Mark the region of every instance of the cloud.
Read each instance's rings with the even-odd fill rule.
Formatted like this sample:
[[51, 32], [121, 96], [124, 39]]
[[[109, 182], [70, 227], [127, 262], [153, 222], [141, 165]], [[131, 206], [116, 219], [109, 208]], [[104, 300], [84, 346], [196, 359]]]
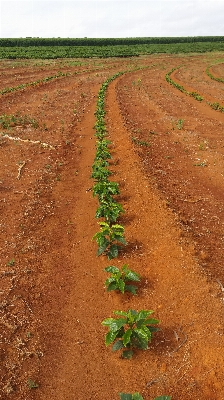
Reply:
[[224, 1], [220, 0], [120, 0], [67, 0], [63, 1], [47, 0], [0, 0], [0, 37], [24, 37], [28, 36], [51, 37], [115, 37], [154, 36], [186, 36], [209, 35], [223, 35]]

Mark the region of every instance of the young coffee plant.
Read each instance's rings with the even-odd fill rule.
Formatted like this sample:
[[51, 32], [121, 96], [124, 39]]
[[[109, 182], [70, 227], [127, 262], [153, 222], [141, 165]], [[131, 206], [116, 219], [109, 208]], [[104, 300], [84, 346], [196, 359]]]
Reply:
[[[121, 400], [144, 400], [142, 396], [138, 393], [131, 394], [123, 393], [119, 393], [120, 399]], [[157, 397], [153, 400], [171, 400], [171, 396], [165, 396], [167, 395], [163, 396], [165, 395]]]
[[124, 227], [118, 224], [113, 224], [111, 225], [106, 222], [99, 222], [100, 228], [100, 232], [98, 232], [92, 237], [96, 241], [98, 245], [98, 249], [97, 254], [98, 256], [104, 253], [106, 254], [109, 260], [118, 256], [119, 250], [121, 246], [120, 245], [120, 244], [125, 245], [127, 244], [124, 238]]
[[154, 312], [150, 310], [143, 310], [139, 311], [133, 310], [128, 310], [127, 312], [121, 311], [114, 311], [115, 316], [116, 315], [120, 317], [116, 319], [114, 318], [106, 318], [103, 322], [102, 320], [102, 325], [108, 327], [109, 331], [105, 337], [105, 341], [106, 347], [114, 342], [112, 347], [112, 351], [123, 349], [122, 356], [124, 358], [130, 359], [133, 355], [133, 349], [136, 348], [145, 350], [148, 349], [148, 343], [151, 342], [152, 337], [152, 333], [159, 329], [151, 325], [159, 324], [159, 321], [155, 319], [148, 317]]
[[134, 295], [136, 295], [137, 286], [130, 284], [125, 283], [128, 282], [136, 282], [140, 281], [140, 275], [137, 273], [129, 269], [127, 264], [126, 264], [122, 266], [121, 270], [118, 268], [114, 266], [109, 266], [104, 269], [104, 271], [105, 271], [111, 274], [111, 275], [105, 282], [105, 286], [107, 287], [107, 291], [118, 290], [122, 293], [124, 294], [125, 291], [131, 292]]
[[106, 200], [101, 200], [100, 204], [96, 211], [96, 215], [95, 213], [96, 218], [101, 218], [101, 217], [105, 218], [106, 222], [109, 223], [113, 223], [117, 220], [121, 213], [124, 213], [124, 209], [123, 209], [122, 205], [113, 200], [108, 201]]

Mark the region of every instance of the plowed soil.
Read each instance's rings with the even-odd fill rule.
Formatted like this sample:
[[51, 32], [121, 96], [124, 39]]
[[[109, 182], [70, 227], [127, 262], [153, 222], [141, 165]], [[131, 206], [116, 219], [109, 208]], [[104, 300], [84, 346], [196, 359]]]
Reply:
[[[1, 284], [0, 288], [1, 332], [1, 383], [0, 399], [15, 400], [50, 400], [119, 399], [119, 392], [131, 393], [138, 392], [147, 400], [166, 394], [172, 396], [172, 400], [224, 400], [224, 361], [223, 357], [224, 333], [223, 309], [224, 305], [224, 233], [224, 114], [212, 108], [210, 103], [224, 103], [224, 53], [212, 53], [197, 55], [150, 56], [126, 59], [90, 60], [0, 61], [0, 89], [13, 88], [10, 92], [0, 95], [0, 208]], [[95, 115], [98, 91], [105, 80], [120, 71], [127, 71], [109, 84], [106, 97], [106, 123], [112, 158], [110, 164], [112, 179], [119, 183], [120, 193], [118, 199], [126, 213], [117, 221], [124, 226], [127, 244], [116, 259], [110, 261], [104, 256], [96, 257], [97, 245], [91, 238], [100, 229], [96, 217], [97, 200], [92, 194], [93, 181], [90, 177], [95, 154]], [[159, 321], [159, 328], [146, 351], [137, 350], [131, 360], [122, 359], [120, 352], [113, 352], [105, 346], [104, 337], [107, 332], [101, 321], [113, 315], [113, 310], [150, 309]], [[126, 264], [142, 276], [137, 296], [106, 291], [104, 268], [109, 265], [121, 266]], [[170, 85], [164, 77], [168, 72], [178, 67], [170, 77], [189, 92], [196, 92], [204, 98], [201, 102]], [[58, 75], [59, 71], [68, 75], [42, 81], [47, 77]], [[213, 76], [221, 80], [211, 79], [206, 72], [207, 67]], [[36, 81], [35, 85], [19, 86]]]

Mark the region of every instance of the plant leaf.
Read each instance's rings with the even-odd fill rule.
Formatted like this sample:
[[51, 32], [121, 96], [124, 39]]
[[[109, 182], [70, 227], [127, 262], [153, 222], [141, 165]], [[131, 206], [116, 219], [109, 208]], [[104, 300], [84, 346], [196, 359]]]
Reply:
[[105, 336], [105, 342], [106, 346], [110, 345], [115, 339], [117, 334], [116, 330], [115, 332], [113, 331], [109, 331]]
[[133, 285], [125, 285], [125, 291], [131, 292], [133, 295], [137, 295], [136, 294], [137, 287]]
[[118, 310], [117, 310], [113, 312], [115, 313], [113, 314], [122, 316], [126, 317], [127, 320], [127, 312]]
[[138, 393], [134, 393], [132, 396], [132, 400], [144, 400], [142, 396]]
[[119, 289], [124, 295], [125, 286], [125, 282], [124, 281], [120, 279], [120, 281], [119, 279], [117, 283], [118, 285]]
[[133, 355], [134, 354], [132, 350], [124, 350], [122, 354], [122, 357], [126, 359], [131, 359]]
[[119, 272], [119, 268], [118, 268], [114, 266], [109, 266], [105, 268], [104, 271], [111, 273], [114, 273], [112, 274], [117, 273]]
[[123, 393], [119, 393], [120, 399], [121, 400], [132, 400], [132, 394]]
[[168, 396], [165, 395], [157, 397], [153, 400], [171, 400], [171, 396]]
[[148, 335], [141, 329], [135, 328], [133, 331], [133, 335], [136, 337], [137, 341], [136, 347], [146, 350], [148, 347], [148, 341], [149, 343]]
[[140, 277], [139, 274], [135, 273], [134, 271], [128, 270], [126, 273], [124, 270], [125, 274], [125, 278], [126, 280], [135, 281], [140, 281]]
[[118, 257], [118, 246], [115, 244], [114, 244], [110, 246], [108, 251], [107, 254], [109, 260], [110, 258], [110, 260], [114, 258]]
[[119, 393], [120, 399], [121, 400], [132, 400], [132, 394], [123, 393]]
[[118, 290], [119, 289], [117, 284], [115, 280], [114, 282], [109, 283], [109, 285], [107, 287], [107, 291]]
[[116, 319], [110, 319], [110, 318], [108, 319], [103, 321], [102, 324], [102, 325], [107, 326], [112, 332], [116, 332], [120, 330], [122, 326], [126, 324], [126, 319], [122, 318]]
[[141, 310], [138, 314], [137, 320], [135, 321], [138, 321], [142, 319], [143, 319], [145, 320], [148, 316], [154, 312], [155, 311], [149, 310]]
[[130, 344], [130, 341], [132, 333], [132, 329], [128, 329], [125, 333], [123, 337], [123, 343], [125, 347], [126, 347], [129, 342]]
[[123, 341], [121, 340], [119, 340], [115, 342], [112, 347], [112, 351], [116, 351], [121, 349], [124, 348]]

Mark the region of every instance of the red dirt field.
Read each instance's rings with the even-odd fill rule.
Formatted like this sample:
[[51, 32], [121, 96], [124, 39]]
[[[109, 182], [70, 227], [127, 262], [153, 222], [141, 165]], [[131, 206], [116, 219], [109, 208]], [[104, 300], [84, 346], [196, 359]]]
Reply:
[[[224, 361], [223, 357], [224, 333], [224, 250], [223, 246], [224, 236], [224, 114], [211, 108], [210, 103], [217, 102], [224, 107], [224, 84], [211, 79], [205, 72], [208, 65], [213, 76], [224, 79], [224, 53], [211, 53], [198, 55], [157, 55], [126, 59], [0, 61], [0, 90], [39, 80], [62, 72], [67, 75], [6, 93], [0, 97], [0, 208], [1, 212], [0, 231], [1, 258], [0, 311], [1, 346], [0, 355], [0, 399], [15, 400], [70, 400], [99, 399], [118, 400], [120, 392], [131, 393], [138, 392], [147, 400], [153, 400], [156, 396], [169, 395], [175, 400], [224, 400]], [[119, 183], [120, 193], [118, 200], [126, 211], [118, 222], [124, 226], [127, 244], [116, 259], [110, 261], [104, 256], [96, 257], [97, 246], [92, 238], [99, 228], [95, 216], [97, 201], [92, 194], [93, 181], [90, 177], [95, 154], [94, 123], [98, 91], [105, 80], [120, 71], [129, 71], [109, 83], [106, 98], [106, 121], [108, 137], [112, 142], [110, 168], [113, 173], [111, 179]], [[101, 323], [105, 318], [113, 316], [113, 310], [146, 309], [154, 310], [153, 317], [159, 319], [159, 329], [154, 335], [147, 351], [136, 351], [131, 361], [123, 359], [104, 345], [105, 328]], [[106, 291], [104, 268], [109, 265], [121, 266], [127, 264], [142, 276], [137, 296]], [[204, 99], [200, 102], [176, 89], [166, 81], [165, 76], [171, 69], [181, 66], [171, 74], [172, 79], [187, 90], [199, 93]], [[8, 127], [6, 115], [16, 116]]]

